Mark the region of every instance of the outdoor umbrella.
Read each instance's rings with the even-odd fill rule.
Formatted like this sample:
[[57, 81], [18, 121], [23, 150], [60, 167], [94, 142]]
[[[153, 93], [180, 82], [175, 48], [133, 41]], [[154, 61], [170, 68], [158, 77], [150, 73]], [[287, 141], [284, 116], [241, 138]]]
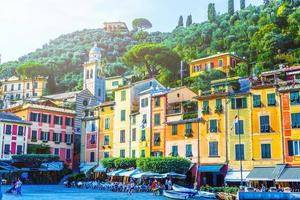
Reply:
[[152, 172], [144, 172], [142, 173], [136, 174], [131, 177], [134, 178], [138, 178], [136, 179], [141, 178], [160, 178], [162, 177], [161, 174]]
[[169, 172], [161, 175], [165, 178], [170, 178], [185, 179], [186, 177], [186, 175], [173, 172]]
[[142, 171], [139, 169], [133, 169], [135, 170], [127, 171], [123, 172], [119, 174], [119, 176], [132, 177], [133, 175], [140, 174]]
[[126, 171], [125, 169], [121, 169], [107, 173], [107, 176], [121, 176], [119, 174], [123, 172], [127, 172]]

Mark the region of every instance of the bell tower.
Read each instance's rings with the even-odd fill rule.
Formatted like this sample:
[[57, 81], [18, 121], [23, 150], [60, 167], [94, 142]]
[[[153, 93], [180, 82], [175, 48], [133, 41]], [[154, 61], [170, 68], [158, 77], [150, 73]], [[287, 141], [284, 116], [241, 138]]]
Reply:
[[88, 62], [84, 63], [83, 82], [83, 89], [88, 89], [96, 98], [98, 103], [100, 102], [104, 102], [105, 100], [105, 86], [104, 65], [102, 65], [101, 58], [101, 52], [100, 48], [98, 48], [96, 42], [93, 47], [91, 49], [89, 53], [89, 58]]

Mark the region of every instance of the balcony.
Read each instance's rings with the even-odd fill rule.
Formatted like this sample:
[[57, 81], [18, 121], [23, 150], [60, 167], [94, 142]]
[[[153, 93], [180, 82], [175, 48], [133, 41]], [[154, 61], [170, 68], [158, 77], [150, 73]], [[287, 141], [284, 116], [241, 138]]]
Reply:
[[183, 114], [183, 120], [190, 119], [198, 118], [198, 114], [197, 111], [193, 111], [195, 112], [188, 112]]

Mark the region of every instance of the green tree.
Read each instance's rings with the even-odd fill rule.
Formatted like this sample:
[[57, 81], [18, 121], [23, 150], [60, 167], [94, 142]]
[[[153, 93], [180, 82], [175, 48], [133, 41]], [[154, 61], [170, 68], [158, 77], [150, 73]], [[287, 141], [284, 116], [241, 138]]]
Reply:
[[192, 25], [193, 21], [192, 23], [192, 15], [188, 15], [186, 22], [186, 27], [190, 27], [188, 26]]
[[23, 64], [16, 68], [17, 73], [24, 78], [28, 78], [32, 80], [32, 96], [34, 96], [35, 90], [34, 83], [37, 77], [40, 76], [46, 76], [49, 74], [49, 70], [47, 66], [41, 63], [33, 62], [27, 62]]
[[178, 71], [180, 64], [180, 59], [177, 53], [163, 45], [159, 44], [149, 43], [144, 43], [146, 44], [142, 44], [134, 46], [125, 53], [123, 57], [123, 62], [132, 69], [135, 66], [142, 68], [147, 71], [149, 77], [154, 77], [160, 73], [162, 69], [167, 69], [173, 73], [175, 73]]
[[132, 23], [132, 27], [136, 30], [138, 30], [143, 31], [143, 30], [152, 28], [152, 24], [151, 23], [148, 19], [142, 18], [137, 18], [133, 20]]
[[245, 9], [245, 0], [240, 0], [240, 8], [241, 10]]
[[216, 20], [216, 15], [215, 4], [213, 3], [209, 3], [208, 6], [208, 21], [213, 22]]
[[183, 20], [183, 16], [180, 16], [179, 18], [177, 27], [183, 27], [184, 25]]
[[228, 0], [228, 13], [231, 17], [234, 13], [234, 0]]

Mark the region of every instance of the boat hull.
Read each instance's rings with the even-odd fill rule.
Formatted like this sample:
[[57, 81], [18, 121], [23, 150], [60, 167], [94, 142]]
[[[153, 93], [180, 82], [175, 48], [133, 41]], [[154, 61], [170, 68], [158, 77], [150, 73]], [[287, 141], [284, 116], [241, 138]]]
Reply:
[[181, 200], [188, 199], [189, 195], [187, 194], [185, 194], [173, 191], [165, 191], [164, 189], [163, 193], [163, 197], [164, 196], [168, 198]]

